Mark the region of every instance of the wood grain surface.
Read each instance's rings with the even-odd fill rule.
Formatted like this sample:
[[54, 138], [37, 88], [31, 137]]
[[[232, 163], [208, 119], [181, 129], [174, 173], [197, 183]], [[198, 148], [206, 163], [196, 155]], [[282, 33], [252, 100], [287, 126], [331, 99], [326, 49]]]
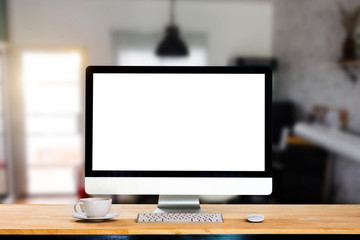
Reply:
[[[73, 205], [29, 205], [21, 204], [7, 205], [0, 205], [0, 234], [10, 234], [45, 235], [60, 234], [64, 235], [73, 234], [77, 235], [84, 234], [360, 234], [360, 205], [202, 205], [204, 212], [222, 212], [224, 219], [224, 223], [136, 223], [137, 212], [151, 212], [155, 209], [155, 205], [113, 205], [111, 211], [121, 214], [112, 221], [98, 222], [90, 222], [80, 221], [71, 217], [73, 210]], [[265, 214], [265, 221], [261, 223], [251, 223], [246, 220], [247, 214], [257, 214]]]

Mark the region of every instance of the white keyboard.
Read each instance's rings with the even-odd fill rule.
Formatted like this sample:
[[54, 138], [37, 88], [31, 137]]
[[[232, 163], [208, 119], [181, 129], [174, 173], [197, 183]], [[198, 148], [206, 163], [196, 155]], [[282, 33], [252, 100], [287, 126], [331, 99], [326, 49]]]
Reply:
[[139, 213], [137, 218], [137, 222], [139, 223], [144, 222], [157, 222], [162, 223], [160, 222], [166, 223], [175, 222], [173, 223], [178, 223], [205, 222], [217, 222], [221, 223], [223, 222], [223, 218], [221, 213]]

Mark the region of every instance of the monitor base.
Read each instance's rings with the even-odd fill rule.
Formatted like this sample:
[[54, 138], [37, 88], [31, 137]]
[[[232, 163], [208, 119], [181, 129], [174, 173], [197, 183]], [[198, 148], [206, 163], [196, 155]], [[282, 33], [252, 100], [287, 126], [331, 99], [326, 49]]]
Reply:
[[199, 196], [195, 195], [159, 195], [158, 206], [156, 210], [152, 213], [201, 213], [205, 212], [200, 208]]

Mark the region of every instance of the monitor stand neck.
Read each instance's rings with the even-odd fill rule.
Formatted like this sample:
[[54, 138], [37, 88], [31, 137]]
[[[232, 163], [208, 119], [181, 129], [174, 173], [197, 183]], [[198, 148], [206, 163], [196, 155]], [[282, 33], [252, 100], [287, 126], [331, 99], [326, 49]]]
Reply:
[[205, 212], [200, 208], [199, 196], [195, 195], [159, 195], [158, 206], [154, 213], [201, 213]]

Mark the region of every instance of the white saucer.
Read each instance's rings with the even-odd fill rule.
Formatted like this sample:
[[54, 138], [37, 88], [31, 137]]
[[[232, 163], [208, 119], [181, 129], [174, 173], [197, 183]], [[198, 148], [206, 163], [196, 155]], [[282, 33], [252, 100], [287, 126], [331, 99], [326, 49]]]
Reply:
[[249, 222], [259, 223], [260, 222], [264, 221], [265, 218], [264, 215], [258, 214], [249, 214], [251, 215], [247, 215], [247, 218]]
[[103, 217], [87, 217], [86, 215], [78, 213], [75, 213], [71, 215], [72, 217], [84, 220], [93, 221], [97, 221], [106, 220], [119, 216], [119, 214], [115, 213], [109, 213]]

